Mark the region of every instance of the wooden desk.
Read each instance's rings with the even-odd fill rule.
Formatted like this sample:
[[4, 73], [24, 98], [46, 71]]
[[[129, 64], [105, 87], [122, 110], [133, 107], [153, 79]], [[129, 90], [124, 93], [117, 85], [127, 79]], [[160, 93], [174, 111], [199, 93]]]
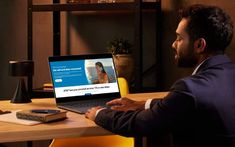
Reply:
[[[56, 138], [66, 138], [70, 137], [89, 136], [108, 135], [112, 134], [112, 133], [98, 126], [93, 122], [87, 119], [82, 115], [72, 112], [68, 112], [68, 119], [63, 121], [50, 123], [46, 124], [41, 124], [32, 126], [28, 126], [17, 124], [10, 123], [0, 122], [0, 142], [10, 142], [23, 141], [42, 140], [46, 140]], [[14, 104], [9, 101], [0, 101], [0, 110], [19, 110], [37, 108], [56, 108], [55, 102], [53, 98], [45, 98], [43, 99], [32, 99], [32, 103], [22, 104]], [[148, 93], [134, 94], [130, 94], [126, 96], [136, 100], [145, 100], [151, 98], [162, 98], [168, 93], [164, 92], [159, 93]]]

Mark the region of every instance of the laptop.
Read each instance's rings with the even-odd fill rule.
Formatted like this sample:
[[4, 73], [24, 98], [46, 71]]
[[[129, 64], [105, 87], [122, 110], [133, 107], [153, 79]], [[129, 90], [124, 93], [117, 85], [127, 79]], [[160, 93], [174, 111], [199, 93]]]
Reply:
[[116, 98], [120, 98], [120, 92], [115, 68], [112, 56], [112, 54], [89, 54], [87, 55], [81, 55], [59, 56], [53, 56], [49, 57], [49, 64], [54, 93], [55, 98], [57, 106], [60, 108], [83, 114], [90, 108], [96, 106], [106, 106], [105, 103]]

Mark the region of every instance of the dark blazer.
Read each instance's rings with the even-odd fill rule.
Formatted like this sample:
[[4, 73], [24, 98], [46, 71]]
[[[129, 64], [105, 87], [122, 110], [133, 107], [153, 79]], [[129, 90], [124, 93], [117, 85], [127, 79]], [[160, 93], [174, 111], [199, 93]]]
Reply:
[[188, 77], [178, 80], [172, 87], [169, 94], [162, 100], [153, 100], [151, 103], [150, 109], [139, 111], [120, 112], [107, 109], [101, 110], [98, 114], [95, 120], [96, 123], [106, 129], [112, 132], [126, 136], [154, 136], [163, 134], [167, 132], [171, 132], [173, 137], [173, 142], [174, 146], [181, 147], [185, 146], [190, 147], [235, 147], [235, 64], [225, 55], [217, 55], [206, 60], [200, 67], [197, 73]]

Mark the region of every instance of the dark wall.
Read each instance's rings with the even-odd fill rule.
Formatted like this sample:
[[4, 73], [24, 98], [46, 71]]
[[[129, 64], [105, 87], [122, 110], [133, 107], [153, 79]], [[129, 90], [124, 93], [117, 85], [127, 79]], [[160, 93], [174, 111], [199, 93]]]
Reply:
[[8, 98], [12, 96], [16, 83], [16, 78], [8, 76], [8, 64], [9, 60], [23, 60], [27, 57], [26, 50], [26, 16], [27, 18], [26, 11], [26, 1], [24, 0], [13, 0], [15, 1], [9, 0], [1, 0], [0, 3], [0, 51], [1, 49], [0, 58], [0, 64], [1, 68], [0, 73], [0, 98]]

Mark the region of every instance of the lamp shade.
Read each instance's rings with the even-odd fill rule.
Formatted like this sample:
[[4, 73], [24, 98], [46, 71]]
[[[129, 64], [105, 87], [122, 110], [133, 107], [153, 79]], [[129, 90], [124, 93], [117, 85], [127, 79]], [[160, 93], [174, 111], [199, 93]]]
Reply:
[[16, 90], [15, 91], [13, 98], [11, 100], [12, 103], [27, 103], [31, 102], [31, 100], [25, 85], [24, 78], [26, 76], [33, 76], [34, 72], [34, 62], [31, 60], [26, 60], [22, 61], [9, 61], [9, 73], [7, 73], [11, 76], [16, 77], [19, 79]]
[[25, 60], [23, 61], [9, 61], [9, 73], [7, 73], [11, 76], [32, 76], [34, 73], [34, 62], [31, 60]]

